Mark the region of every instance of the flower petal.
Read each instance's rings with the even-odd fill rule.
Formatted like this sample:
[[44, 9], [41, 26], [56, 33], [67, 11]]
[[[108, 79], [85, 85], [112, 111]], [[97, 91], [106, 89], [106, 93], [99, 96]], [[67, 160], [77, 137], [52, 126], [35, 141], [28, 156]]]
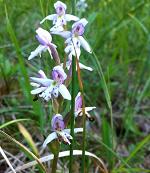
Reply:
[[39, 87], [41, 88], [37, 88], [31, 91], [31, 94], [36, 95], [34, 94], [38, 94], [44, 91], [47, 87]]
[[37, 33], [40, 40], [42, 40], [42, 43], [45, 43], [47, 45], [51, 43], [52, 39], [51, 35], [48, 31], [43, 29], [39, 27], [36, 31], [36, 33]]
[[71, 100], [71, 96], [68, 90], [65, 85], [61, 84], [59, 87], [59, 90], [60, 94], [65, 98], [63, 99]]
[[39, 45], [35, 50], [31, 52], [30, 57], [29, 55], [28, 60], [30, 60], [37, 56], [38, 55], [39, 55], [44, 51], [46, 51], [47, 47], [42, 45]]
[[57, 14], [51, 14], [53, 15], [49, 15], [43, 19], [40, 23], [41, 24], [46, 20], [54, 20], [56, 18]]
[[71, 32], [69, 31], [56, 32], [58, 31], [54, 32], [51, 32], [51, 34], [59, 35], [60, 36], [66, 39], [70, 37], [71, 36]]
[[87, 52], [92, 53], [92, 51], [87, 41], [81, 36], [78, 37], [82, 46]]
[[57, 136], [56, 132], [52, 132], [54, 133], [49, 134], [47, 138], [45, 140], [43, 144], [43, 147], [44, 149], [47, 145], [49, 143], [55, 139], [57, 138]]
[[34, 83], [35, 82], [30, 82], [30, 85], [34, 87], [40, 87], [40, 84]]
[[87, 25], [88, 21], [84, 18], [82, 18], [82, 19], [76, 22], [72, 25], [72, 29], [73, 28], [78, 25], [81, 24], [85, 27]]
[[51, 84], [53, 81], [54, 80], [42, 78], [30, 77], [30, 80], [36, 83], [40, 84], [44, 86], [48, 86], [51, 85]]
[[46, 78], [47, 80], [47, 78], [43, 70], [39, 70], [38, 73], [41, 78]]
[[85, 107], [85, 112], [91, 111], [92, 110], [97, 108], [95, 107]]
[[93, 71], [93, 69], [92, 68], [85, 65], [81, 63], [79, 63], [80, 70], [81, 69], [85, 69], [89, 71]]
[[[83, 132], [83, 128], [75, 128], [74, 131], [74, 133], [78, 133]], [[71, 130], [69, 129], [64, 129], [63, 131], [69, 134], [70, 134]]]
[[66, 14], [65, 17], [66, 21], [76, 21], [80, 19], [76, 16], [68, 14]]

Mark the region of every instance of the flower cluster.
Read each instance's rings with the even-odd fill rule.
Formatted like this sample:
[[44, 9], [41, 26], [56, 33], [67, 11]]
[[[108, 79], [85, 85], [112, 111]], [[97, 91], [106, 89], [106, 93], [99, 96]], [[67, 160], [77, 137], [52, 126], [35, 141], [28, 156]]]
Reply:
[[[71, 80], [71, 76], [68, 70], [70, 70], [72, 66], [72, 59], [75, 58], [80, 59], [81, 51], [81, 47], [89, 53], [93, 53], [88, 43], [83, 36], [84, 32], [85, 32], [85, 28], [88, 22], [85, 18], [80, 19], [76, 16], [66, 13], [67, 7], [63, 2], [57, 1], [54, 5], [55, 10], [56, 14], [49, 15], [43, 19], [40, 23], [41, 24], [47, 20], [52, 21], [52, 27], [50, 28], [50, 32], [40, 27], [36, 31], [36, 38], [40, 45], [32, 52], [28, 58], [29, 61], [39, 55], [40, 57], [42, 53], [48, 51], [52, 60], [56, 64], [51, 71], [51, 76], [47, 77], [43, 70], [39, 70], [35, 77], [30, 77], [30, 83], [33, 88], [31, 91], [31, 94], [36, 96], [39, 99], [46, 101], [46, 102], [51, 101], [57, 101], [58, 104], [62, 99], [71, 100], [71, 96], [68, 88], [67, 81]], [[72, 138], [70, 134], [70, 129], [64, 128], [68, 125], [64, 121], [62, 115], [57, 112], [52, 118], [51, 123], [51, 129], [52, 133], [47, 137], [43, 144], [44, 148], [50, 142], [54, 140], [58, 140], [58, 142], [63, 142], [69, 145]], [[64, 38], [65, 46], [64, 51], [67, 57], [67, 61], [62, 62], [57, 51], [57, 47], [52, 41], [52, 35], [60, 36]], [[76, 118], [83, 115], [83, 111], [82, 98], [80, 91], [75, 98], [75, 107], [74, 114]], [[85, 113], [88, 119], [92, 119], [88, 112], [96, 108], [94, 107], [85, 107]], [[85, 69], [91, 71], [94, 69], [85, 65], [79, 62], [79, 69]], [[71, 30], [67, 30], [67, 23], [70, 21], [74, 22], [72, 26]], [[75, 128], [74, 131], [75, 133], [84, 131], [82, 128]], [[62, 105], [61, 103], [57, 105]]]

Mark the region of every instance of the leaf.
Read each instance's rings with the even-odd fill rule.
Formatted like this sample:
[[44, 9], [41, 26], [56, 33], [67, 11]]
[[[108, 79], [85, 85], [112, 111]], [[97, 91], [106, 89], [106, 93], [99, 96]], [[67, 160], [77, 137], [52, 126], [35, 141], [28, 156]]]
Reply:
[[[150, 135], [149, 135], [143, 139], [135, 148], [127, 158], [125, 161], [126, 163], [130, 161], [128, 160], [131, 160], [134, 156], [135, 158], [135, 156], [140, 149], [142, 149], [142, 148], [146, 143], [150, 142]], [[119, 169], [120, 169], [124, 167], [124, 164], [120, 165]]]
[[33, 152], [36, 156], [39, 156], [38, 150], [32, 138], [32, 137], [25, 127], [20, 123], [18, 123], [18, 127], [20, 131], [29, 145]]
[[41, 169], [42, 170], [46, 173], [47, 173], [45, 168], [39, 159], [25, 146], [15, 139], [13, 138], [9, 135], [1, 130], [0, 129], [0, 134], [9, 139], [9, 140], [13, 142], [17, 145], [24, 151], [27, 153], [28, 153], [28, 155], [34, 159], [35, 159], [36, 165], [38, 162], [38, 164]]
[[0, 124], [0, 129], [4, 128], [14, 123], [16, 123], [22, 121], [26, 121], [30, 119], [15, 119], [17, 120], [13, 120], [5, 123], [1, 125]]

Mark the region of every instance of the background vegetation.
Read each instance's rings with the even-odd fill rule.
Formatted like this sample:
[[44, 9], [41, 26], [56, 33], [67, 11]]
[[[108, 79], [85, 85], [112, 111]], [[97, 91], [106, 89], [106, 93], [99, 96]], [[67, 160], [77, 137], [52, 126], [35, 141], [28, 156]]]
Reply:
[[[87, 141], [87, 150], [92, 152], [104, 160], [112, 172], [150, 172], [150, 114], [150, 18], [150, 0], [87, 0], [88, 6], [87, 10], [79, 15], [86, 18], [89, 22], [86, 31], [86, 36], [95, 53], [96, 56], [90, 55], [83, 51], [81, 58], [81, 62], [92, 67], [95, 70], [90, 74], [87, 70], [82, 73], [87, 106], [96, 106], [97, 108], [93, 115], [96, 118], [94, 122], [87, 122], [87, 128], [88, 132]], [[47, 75], [53, 65], [47, 53], [40, 58], [36, 58], [29, 64], [27, 59], [30, 53], [38, 44], [35, 38], [35, 31], [43, 17], [54, 12], [53, 3], [56, 1], [46, 0], [0, 0], [0, 18], [1, 20], [0, 33], [0, 129], [27, 146], [34, 153], [41, 156], [49, 152], [41, 149], [42, 142], [49, 131], [50, 121], [52, 113], [52, 109], [50, 104], [35, 102], [30, 94], [30, 89], [28, 76], [31, 76], [41, 68], [45, 67]], [[17, 166], [31, 158], [25, 154], [6, 138], [0, 135], [0, 144], [7, 153], [14, 165]], [[112, 148], [111, 135], [112, 131], [110, 123], [110, 110], [107, 104], [108, 99], [100, 71], [99, 64], [100, 62], [104, 74], [112, 105], [113, 115], [113, 123], [114, 145]], [[63, 58], [63, 40], [55, 36], [52, 38], [58, 46], [59, 53]], [[6, 124], [16, 119], [30, 119], [30, 121], [22, 121], [21, 124]], [[4, 172], [8, 166], [6, 165], [4, 160], [0, 160], [0, 172]], [[91, 160], [87, 158], [87, 173], [96, 167], [95, 165], [91, 167]], [[59, 162], [60, 166], [65, 170], [63, 164], [67, 164], [66, 157]], [[68, 6], [68, 12], [71, 12], [71, 5], [70, 1], [65, 1]], [[47, 22], [44, 27], [48, 29], [51, 23]], [[78, 172], [78, 164], [81, 162], [75, 162], [76, 171]], [[64, 144], [63, 149], [67, 148]], [[25, 134], [28, 130], [29, 134]], [[79, 147], [77, 142], [77, 148]]]

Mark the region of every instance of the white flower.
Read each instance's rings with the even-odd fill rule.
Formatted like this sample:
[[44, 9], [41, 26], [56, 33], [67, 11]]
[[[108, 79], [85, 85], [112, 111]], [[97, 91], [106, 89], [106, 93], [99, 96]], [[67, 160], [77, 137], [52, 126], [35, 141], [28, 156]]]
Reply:
[[[42, 97], [45, 101], [49, 101], [50, 99], [57, 98], [60, 92], [64, 99], [71, 100], [71, 96], [68, 90], [64, 84], [63, 83], [67, 76], [66, 75], [61, 66], [60, 67], [58, 72], [58, 66], [55, 66], [52, 73], [53, 81], [52, 79], [48, 79], [45, 74], [41, 69], [39, 72], [40, 76], [38, 77], [30, 77], [31, 83], [30, 83], [34, 88], [31, 92], [31, 94], [36, 95], [38, 95], [41, 99]], [[54, 73], [55, 71], [55, 75]]]
[[28, 60], [30, 60], [39, 55], [41, 56], [41, 53], [46, 51], [48, 50], [50, 55], [51, 55], [51, 58], [53, 58], [51, 54], [51, 53], [50, 46], [54, 46], [56, 48], [57, 46], [52, 43], [51, 44], [52, 39], [51, 34], [47, 31], [41, 28], [38, 28], [36, 31], [37, 34], [36, 37], [40, 44], [35, 50], [31, 52], [30, 57], [29, 55]]
[[[84, 115], [83, 114], [82, 101], [82, 97], [80, 92], [79, 92], [76, 97], [75, 100], [75, 117], [80, 116]], [[85, 113], [88, 118], [91, 119], [91, 116], [88, 112], [96, 108], [97, 107], [85, 107]]]
[[68, 58], [71, 59], [73, 55], [74, 56], [77, 56], [78, 60], [81, 53], [80, 48], [81, 45], [87, 52], [92, 53], [92, 51], [88, 43], [84, 38], [82, 35], [84, 34], [85, 26], [87, 25], [88, 21], [84, 18], [80, 20], [76, 22], [72, 25], [72, 30], [71, 32], [67, 31], [57, 32], [52, 32], [52, 34], [60, 35], [61, 36], [66, 39], [65, 44], [67, 45], [65, 49], [66, 54], [68, 54]]
[[[72, 136], [70, 134], [70, 129], [65, 129], [65, 126], [62, 115], [58, 114], [57, 114], [55, 115], [54, 115], [51, 122], [52, 130], [53, 132], [50, 134], [48, 136], [44, 142], [43, 145], [44, 149], [46, 147], [48, 143], [52, 142], [54, 139], [58, 139], [60, 142], [64, 142], [65, 144], [69, 144], [70, 146], [71, 142], [70, 144], [70, 140], [72, 140]], [[83, 128], [75, 128], [74, 131], [74, 133], [83, 132]]]
[[63, 26], [67, 24], [68, 21], [75, 21], [79, 20], [79, 18], [73, 15], [67, 14], [66, 13], [67, 5], [60, 1], [57, 1], [54, 5], [55, 11], [56, 9], [56, 14], [49, 15], [43, 19], [40, 23], [42, 24], [45, 20], [51, 20], [53, 21], [53, 25], [55, 25], [49, 30], [53, 32], [54, 31], [63, 31], [64, 29], [64, 27]]
[[[84, 69], [89, 71], [93, 71], [94, 70], [90, 67], [83, 64], [79, 62], [79, 67], [80, 69]], [[71, 66], [72, 62], [72, 58], [70, 59], [69, 57], [68, 60], [66, 63], [66, 68], [69, 70]], [[77, 69], [77, 64], [76, 66], [76, 71]]]

